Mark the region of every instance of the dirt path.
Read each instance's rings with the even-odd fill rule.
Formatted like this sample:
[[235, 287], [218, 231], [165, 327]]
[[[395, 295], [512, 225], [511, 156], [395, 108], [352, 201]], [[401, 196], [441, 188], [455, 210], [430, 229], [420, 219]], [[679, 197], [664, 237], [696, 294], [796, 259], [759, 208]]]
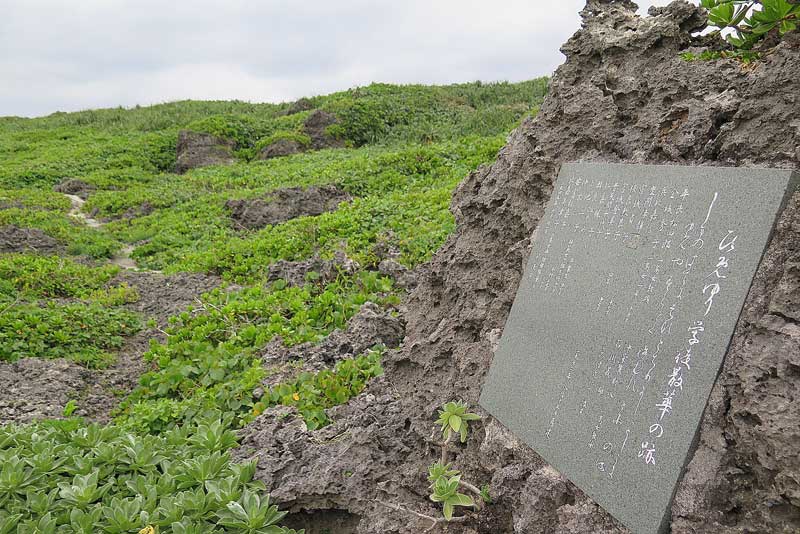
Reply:
[[[68, 214], [69, 216], [82, 222], [91, 228], [100, 228], [105, 224], [95, 219], [90, 217], [83, 212], [82, 209], [86, 201], [78, 196], [73, 194], [65, 194], [71, 203], [71, 208]], [[110, 264], [119, 266], [124, 269], [133, 270], [138, 270], [139, 268], [135, 261], [130, 257], [135, 247], [132, 245], [125, 245], [122, 249], [113, 256], [109, 261]]]

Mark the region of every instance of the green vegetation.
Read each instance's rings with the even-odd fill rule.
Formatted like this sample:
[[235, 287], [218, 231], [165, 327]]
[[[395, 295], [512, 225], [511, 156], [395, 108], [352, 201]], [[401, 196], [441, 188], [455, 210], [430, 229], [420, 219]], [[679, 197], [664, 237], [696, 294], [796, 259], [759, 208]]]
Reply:
[[0, 533], [62, 534], [128, 533], [151, 527], [174, 533], [206, 533], [289, 534], [293, 531], [275, 526], [284, 515], [258, 494], [264, 490], [263, 484], [254, 480], [255, 462], [232, 463], [226, 451], [235, 443], [235, 436], [221, 418], [204, 420], [165, 432], [158, 436], [129, 433], [115, 425], [87, 425], [78, 418], [23, 426], [9, 425], [0, 428]]
[[[350, 317], [367, 301], [383, 304], [396, 301], [397, 297], [388, 294], [392, 288], [390, 280], [378, 276], [373, 272], [364, 272], [354, 277], [341, 279], [325, 286], [310, 284], [300, 287], [287, 287], [281, 280], [269, 286], [255, 286], [237, 291], [215, 290], [204, 297], [201, 310], [190, 309], [175, 318], [166, 343], [154, 343], [144, 356], [146, 360], [156, 363], [157, 370], [146, 373], [141, 379], [141, 386], [124, 401], [119, 411], [119, 421], [142, 430], [155, 432], [192, 419], [199, 414], [217, 411], [235, 415], [239, 424], [251, 420], [257, 402], [252, 393], [266, 374], [255, 352], [278, 334], [288, 346], [309, 341], [319, 341], [335, 328], [342, 328]], [[307, 421], [328, 422], [321, 411], [333, 404], [325, 402], [317, 405], [306, 404], [300, 409]], [[349, 377], [350, 370], [341, 368], [344, 378], [353, 385], [351, 389], [361, 389]]]
[[115, 360], [110, 352], [122, 346], [124, 338], [137, 332], [141, 326], [138, 316], [119, 307], [138, 298], [135, 290], [123, 284], [108, 285], [119, 269], [113, 266], [90, 267], [66, 258], [25, 254], [9, 254], [0, 256], [0, 360], [13, 361], [27, 357], [66, 358], [93, 368], [107, 367]]
[[24, 357], [66, 358], [82, 363], [91, 368], [105, 368], [115, 360], [107, 351], [121, 348], [124, 337], [139, 331], [140, 323], [136, 315], [125, 310], [111, 309], [101, 305], [80, 303], [62, 305], [54, 303], [49, 303], [45, 306], [26, 304], [7, 305], [0, 316], [0, 359], [12, 362]]
[[800, 20], [800, 4], [791, 3], [787, 0], [701, 0], [700, 5], [709, 11], [709, 27], [714, 27], [716, 32], [721, 33], [725, 31], [724, 37], [728, 43], [737, 49], [750, 50], [771, 34], [779, 38], [789, 32], [797, 30], [798, 20]]
[[[283, 344], [317, 343], [349, 320], [368, 301], [391, 309], [403, 294], [390, 280], [377, 274], [378, 248], [397, 250], [400, 262], [412, 268], [429, 259], [454, 228], [449, 199], [460, 180], [480, 165], [491, 162], [511, 129], [524, 117], [535, 112], [548, 84], [544, 79], [520, 83], [464, 84], [441, 87], [373, 85], [309, 99], [312, 106], [337, 115], [339, 122], [327, 130], [344, 141], [347, 148], [315, 151], [255, 162], [258, 150], [277, 139], [290, 139], [310, 148], [303, 124], [312, 111], [288, 114], [289, 104], [252, 104], [240, 102], [179, 102], [142, 108], [60, 113], [37, 119], [4, 118], [0, 124], [0, 230], [11, 226], [42, 231], [61, 245], [59, 257], [28, 250], [0, 255], [0, 360], [12, 361], [25, 357], [67, 358], [93, 369], [108, 366], [127, 337], [140, 329], [146, 319], [129, 310], [137, 291], [114, 280], [119, 271], [106, 260], [127, 246], [140, 268], [174, 273], [185, 271], [220, 275], [226, 282], [162, 325], [163, 341], [153, 341], [144, 356], [149, 368], [135, 389], [123, 398], [108, 426], [88, 425], [72, 416], [82, 401], [72, 401], [63, 408], [63, 420], [0, 427], [0, 534], [37, 532], [252, 533], [289, 533], [278, 525], [283, 515], [270, 503], [261, 484], [253, 481], [255, 465], [232, 463], [227, 451], [236, 445], [233, 431], [277, 404], [294, 407], [311, 431], [330, 423], [326, 410], [359, 394], [370, 379], [381, 374], [382, 346], [318, 372], [302, 372], [302, 361], [290, 378], [266, 388], [263, 382], [274, 369], [265, 368], [260, 354], [268, 342], [280, 339]], [[249, 231], [232, 219], [227, 201], [267, 198], [276, 188], [336, 184], [354, 198], [332, 212], [300, 218]], [[174, 173], [176, 140], [181, 128], [210, 133], [234, 140], [238, 163]], [[358, 264], [358, 269], [324, 281], [312, 272], [300, 288], [267, 278], [275, 261], [330, 258], [341, 251]], [[51, 188], [66, 179], [79, 179], [95, 188], [81, 210], [106, 224], [92, 229], [70, 214], [70, 200]], [[431, 489], [449, 513], [467, 501], [451, 488], [458, 473], [446, 467]], [[457, 405], [446, 423], [452, 432], [466, 434], [471, 415]]]
[[295, 142], [304, 148], [308, 148], [311, 144], [311, 138], [307, 135], [301, 132], [295, 131], [278, 131], [278, 132], [263, 138], [256, 143], [255, 147], [256, 153], [263, 148], [276, 142], [282, 140]]
[[257, 415], [271, 405], [295, 406], [311, 431], [330, 423], [325, 409], [344, 403], [361, 392], [370, 378], [380, 376], [383, 372], [380, 361], [384, 347], [376, 347], [366, 354], [350, 359], [345, 359], [336, 364], [333, 370], [323, 370], [317, 373], [302, 373], [292, 382], [282, 383], [268, 391], [262, 399], [253, 406], [253, 414]]

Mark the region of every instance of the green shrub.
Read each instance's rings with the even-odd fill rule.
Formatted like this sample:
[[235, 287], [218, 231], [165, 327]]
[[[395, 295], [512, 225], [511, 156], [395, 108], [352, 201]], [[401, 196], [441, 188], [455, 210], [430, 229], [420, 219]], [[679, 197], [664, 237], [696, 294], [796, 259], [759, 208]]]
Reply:
[[258, 141], [255, 146], [256, 153], [263, 148], [281, 140], [293, 141], [306, 148], [310, 146], [311, 140], [309, 136], [303, 133], [295, 131], [278, 131]]

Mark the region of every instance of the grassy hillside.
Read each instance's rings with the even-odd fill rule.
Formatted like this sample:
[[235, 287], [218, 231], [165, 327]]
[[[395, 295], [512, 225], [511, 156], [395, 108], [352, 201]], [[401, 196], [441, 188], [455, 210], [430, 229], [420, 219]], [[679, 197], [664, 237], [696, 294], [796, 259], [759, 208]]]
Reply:
[[[303, 111], [289, 113], [292, 104], [250, 104], [238, 102], [180, 102], [142, 108], [59, 113], [39, 119], [0, 118], [0, 239], [21, 235], [38, 243], [36, 250], [16, 250], [12, 242], [0, 259], [0, 363], [29, 358], [63, 358], [96, 373], [119, 366], [117, 355], [138, 332], [157, 332], [140, 354], [146, 368], [136, 389], [114, 393], [121, 401], [105, 426], [80, 420], [81, 397], [63, 406], [64, 419], [0, 426], [0, 532], [133, 532], [150, 525], [162, 532], [277, 532], [280, 515], [267, 503], [263, 486], [253, 480], [253, 465], [231, 463], [227, 451], [236, 443], [232, 432], [275, 404], [292, 405], [311, 430], [329, 422], [325, 410], [358, 394], [369, 379], [381, 373], [381, 345], [323, 370], [296, 373], [264, 389], [264, 380], [276, 371], [263, 364], [259, 351], [279, 336], [284, 346], [321, 342], [332, 330], [344, 327], [366, 301], [394, 311], [403, 293], [396, 280], [376, 270], [387, 249], [398, 263], [410, 270], [429, 258], [454, 228], [448, 207], [453, 189], [469, 171], [492, 161], [509, 131], [525, 116], [535, 112], [546, 89], [546, 79], [514, 84], [467, 84], [438, 87], [377, 85], [307, 99]], [[130, 256], [142, 272], [199, 273], [220, 278], [221, 284], [162, 325], [133, 306], [146, 296], [120, 277], [119, 255]], [[247, 230], [233, 220], [228, 201], [268, 199], [280, 188], [334, 184], [352, 199], [329, 212]], [[330, 131], [346, 146], [257, 161], [258, 150], [275, 138], [295, 138], [313, 108], [334, 113], [340, 121]], [[234, 141], [235, 163], [195, 169], [175, 175], [177, 133], [183, 129], [211, 133]], [[343, 255], [355, 265], [330, 278], [308, 271], [302, 285], [268, 277], [275, 262], [330, 261]], [[83, 206], [53, 188], [67, 180], [80, 180], [90, 195]]]

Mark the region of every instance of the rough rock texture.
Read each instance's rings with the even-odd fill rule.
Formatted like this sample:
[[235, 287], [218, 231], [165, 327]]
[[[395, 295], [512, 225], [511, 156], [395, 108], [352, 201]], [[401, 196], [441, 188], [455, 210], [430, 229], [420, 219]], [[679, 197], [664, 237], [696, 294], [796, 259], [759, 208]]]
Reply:
[[140, 298], [137, 302], [128, 305], [129, 308], [141, 314], [146, 318], [154, 317], [162, 326], [166, 326], [168, 318], [179, 313], [191, 305], [195, 305], [201, 295], [215, 288], [221, 284], [221, 279], [217, 277], [200, 273], [178, 273], [171, 275], [150, 272], [122, 271], [108, 283], [115, 285], [125, 283], [136, 288]]
[[383, 275], [394, 279], [396, 285], [407, 290], [410, 290], [417, 286], [417, 274], [415, 270], [410, 270], [406, 267], [393, 259], [383, 259], [378, 265], [378, 271]]
[[[375, 345], [381, 344], [387, 347], [397, 347], [404, 337], [404, 323], [395, 310], [383, 309], [371, 302], [364, 303], [359, 312], [350, 319], [345, 330], [335, 330], [320, 343], [305, 343], [291, 347], [286, 347], [280, 338], [274, 338], [260, 353], [266, 367], [273, 367], [288, 363], [302, 361], [307, 371], [331, 367], [340, 360], [360, 355]], [[272, 375], [267, 379], [272, 383], [278, 383]]]
[[268, 282], [283, 279], [288, 285], [299, 286], [309, 282], [324, 283], [332, 282], [341, 274], [346, 275], [356, 273], [359, 267], [358, 263], [347, 257], [343, 252], [338, 251], [331, 260], [322, 259], [316, 256], [307, 260], [297, 261], [278, 260], [269, 266]]
[[[757, 66], [743, 67], [734, 61], [684, 62], [678, 54], [696, 45], [689, 33], [703, 23], [701, 10], [683, 1], [651, 11], [651, 17], [638, 18], [630, 1], [590, 0], [582, 13], [584, 25], [562, 48], [568, 60], [555, 74], [548, 96], [535, 120], [526, 120], [509, 138], [496, 163], [469, 175], [456, 191], [452, 205], [458, 228], [421, 274], [418, 287], [406, 301], [406, 337], [401, 349], [385, 357], [386, 375], [349, 404], [330, 411], [335, 423], [312, 434], [279, 409], [266, 412], [244, 431], [239, 457], [254, 455], [260, 459], [258, 475], [296, 519], [347, 514], [358, 533], [417, 533], [428, 529], [430, 521], [377, 504], [379, 498], [425, 514], [437, 514], [427, 497], [425, 469], [438, 455], [432, 421], [438, 404], [458, 397], [474, 405], [511, 306], [529, 252], [531, 235], [542, 215], [561, 164], [566, 161], [660, 163], [798, 168], [800, 155], [800, 34], [792, 34]], [[798, 321], [798, 262], [800, 258], [800, 194], [796, 194], [783, 214], [749, 296], [703, 422], [697, 450], [680, 485], [672, 512], [673, 534], [800, 533], [800, 325]], [[626, 530], [489, 416], [474, 426], [468, 446], [454, 446], [451, 456], [470, 482], [491, 484], [494, 501], [479, 517], [435, 531], [452, 533], [621, 534]]]
[[321, 110], [314, 110], [308, 117], [304, 123], [303, 130], [311, 139], [311, 147], [316, 150], [326, 148], [336, 148], [344, 146], [344, 142], [331, 136], [327, 132], [327, 128], [332, 125], [337, 123], [338, 120], [335, 115]]
[[236, 162], [233, 152], [235, 145], [233, 141], [221, 138], [210, 134], [195, 132], [187, 130], [181, 130], [178, 137], [177, 149], [176, 172], [181, 174], [191, 169], [210, 165], [229, 164]]
[[95, 191], [96, 187], [92, 185], [77, 179], [67, 179], [53, 187], [53, 191], [61, 193], [75, 195], [84, 200], [87, 200], [90, 194]]
[[[27, 358], [13, 363], [0, 362], [0, 423], [13, 421], [24, 422], [35, 419], [60, 417], [67, 402], [73, 398], [78, 406], [74, 414], [98, 421], [107, 421], [109, 414], [125, 394], [137, 384], [139, 377], [146, 369], [146, 364], [140, 356], [149, 349], [149, 339], [163, 339], [163, 335], [157, 329], [146, 329], [129, 338], [116, 356], [116, 362], [111, 368], [103, 370], [90, 370], [73, 362], [62, 359]], [[127, 307], [142, 314], [144, 318], [154, 317], [161, 329], [166, 328], [168, 317], [176, 314], [195, 302], [197, 297], [219, 285], [219, 278], [193, 273], [184, 273], [168, 276], [154, 273], [122, 271], [109, 284], [127, 283], [137, 289], [141, 299]]]
[[302, 97], [294, 102], [287, 111], [285, 115], [290, 115], [314, 109], [314, 105], [308, 98]]
[[7, 225], [0, 227], [0, 253], [37, 252], [43, 254], [56, 254], [63, 251], [64, 247], [55, 239], [49, 236], [40, 230], [29, 228], [22, 228], [15, 225]]
[[351, 200], [350, 196], [335, 185], [324, 185], [305, 188], [296, 187], [280, 189], [270, 192], [267, 199], [258, 199], [232, 200], [226, 202], [226, 207], [231, 210], [231, 218], [240, 226], [247, 229], [259, 229], [269, 225], [278, 224], [300, 216], [313, 216], [336, 210], [340, 203]]
[[280, 139], [270, 144], [265, 146], [259, 151], [257, 159], [263, 160], [295, 154], [302, 152], [306, 149], [302, 144], [297, 141], [289, 139]]

